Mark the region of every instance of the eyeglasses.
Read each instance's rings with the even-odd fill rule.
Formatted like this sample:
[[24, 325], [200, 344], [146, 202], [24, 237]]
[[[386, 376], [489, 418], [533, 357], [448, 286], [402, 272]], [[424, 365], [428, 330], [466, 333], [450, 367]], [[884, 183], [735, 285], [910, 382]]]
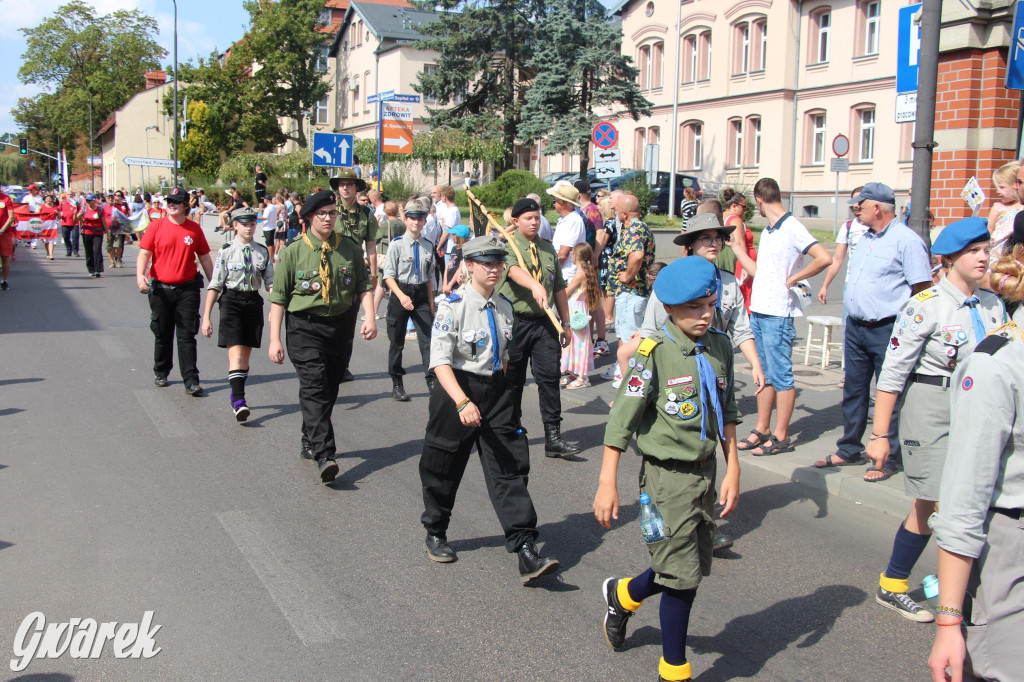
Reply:
[[313, 214], [313, 216], [318, 218], [322, 220], [333, 220], [337, 218], [339, 214], [337, 211], [321, 211]]
[[343, 180], [338, 182], [338, 186], [341, 187], [355, 187], [356, 183], [354, 181], [348, 180]]
[[491, 261], [487, 262], [481, 261], [471, 261], [476, 264], [488, 270], [504, 269], [506, 263], [503, 261]]
[[708, 246], [714, 244], [715, 242], [724, 243], [724, 237], [720, 234], [716, 234], [714, 235], [704, 235], [696, 239], [695, 238], [695, 243], [699, 243], [702, 245]]

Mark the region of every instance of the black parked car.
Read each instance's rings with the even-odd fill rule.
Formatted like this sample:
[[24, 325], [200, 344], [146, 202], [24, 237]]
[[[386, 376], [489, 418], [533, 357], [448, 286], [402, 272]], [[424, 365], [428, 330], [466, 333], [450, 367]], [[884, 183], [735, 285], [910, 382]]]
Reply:
[[[652, 188], [651, 212], [655, 213], [664, 214], [668, 212], [669, 190], [669, 173], [658, 171], [657, 176], [657, 182]], [[678, 173], [676, 174], [675, 191], [676, 212], [677, 216], [679, 204], [683, 199], [683, 190], [687, 187], [692, 187], [697, 197], [698, 201], [702, 200], [702, 190], [697, 177]]]

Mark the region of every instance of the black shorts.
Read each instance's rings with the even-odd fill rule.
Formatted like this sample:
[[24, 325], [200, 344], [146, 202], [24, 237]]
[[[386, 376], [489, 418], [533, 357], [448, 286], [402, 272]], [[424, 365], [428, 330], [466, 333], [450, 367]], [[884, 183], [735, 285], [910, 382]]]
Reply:
[[264, 229], [263, 232], [264, 244], [269, 247], [272, 247], [274, 244], [276, 231], [275, 227], [270, 229]]
[[264, 323], [263, 314], [263, 300], [258, 292], [240, 292], [226, 289], [219, 299], [220, 310], [218, 336], [218, 346], [222, 348], [239, 345], [254, 348], [260, 348]]

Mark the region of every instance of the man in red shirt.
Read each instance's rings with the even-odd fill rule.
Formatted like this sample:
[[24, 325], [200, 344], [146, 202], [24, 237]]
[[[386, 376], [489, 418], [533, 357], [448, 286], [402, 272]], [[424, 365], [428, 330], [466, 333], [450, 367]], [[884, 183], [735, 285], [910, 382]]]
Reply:
[[81, 217], [78, 206], [73, 195], [62, 194], [59, 209], [62, 239], [66, 248], [66, 257], [79, 256], [79, 245], [80, 241], [79, 222]]
[[167, 377], [173, 366], [172, 352], [174, 336], [177, 337], [179, 367], [188, 395], [199, 396], [205, 392], [199, 382], [196, 340], [200, 322], [199, 307], [203, 279], [196, 268], [196, 257], [208, 279], [212, 276], [213, 264], [208, 243], [199, 225], [188, 219], [188, 194], [181, 186], [172, 188], [165, 199], [167, 216], [152, 222], [143, 235], [137, 260], [137, 283], [140, 291], [148, 294], [151, 311], [151, 328], [155, 337], [154, 366], [155, 384], [161, 388], [167, 385]]
[[14, 201], [0, 189], [0, 290], [5, 291], [9, 289], [8, 278], [11, 260], [14, 252], [16, 219], [14, 211]]
[[107, 252], [111, 268], [118, 268], [123, 267], [122, 257], [125, 240], [125, 234], [120, 226], [113, 220], [113, 210], [116, 209], [127, 216], [129, 211], [123, 192], [108, 193], [107, 202], [102, 209], [101, 218], [107, 231]]
[[101, 217], [102, 210], [98, 198], [95, 194], [90, 193], [85, 196], [85, 204], [82, 208], [80, 215], [82, 223], [82, 238], [88, 272], [90, 277], [98, 278], [102, 276], [103, 268], [102, 248], [105, 231]]

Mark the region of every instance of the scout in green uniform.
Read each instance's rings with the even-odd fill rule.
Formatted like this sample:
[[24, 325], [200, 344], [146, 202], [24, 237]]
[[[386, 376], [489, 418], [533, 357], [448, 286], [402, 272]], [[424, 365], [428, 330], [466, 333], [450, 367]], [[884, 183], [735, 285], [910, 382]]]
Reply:
[[[514, 417], [519, 433], [526, 434], [521, 424], [523, 387], [525, 383], [527, 363], [531, 362], [540, 400], [540, 407], [545, 433], [545, 453], [549, 458], [580, 453], [579, 445], [563, 440], [560, 433], [560, 371], [561, 349], [568, 344], [569, 314], [564, 281], [556, 252], [551, 243], [537, 237], [540, 225], [540, 206], [534, 199], [520, 199], [512, 208], [511, 217], [517, 229], [507, 247], [508, 267], [498, 288], [500, 293], [512, 301], [517, 324], [516, 337], [509, 351], [508, 383], [514, 392]], [[545, 310], [553, 303], [562, 322], [561, 333], [555, 330]], [[525, 262], [520, 263], [520, 253]]]
[[728, 335], [710, 327], [715, 312], [717, 284], [715, 266], [701, 256], [683, 257], [662, 270], [654, 284], [656, 293], [669, 312], [671, 323], [644, 341], [630, 359], [606, 427], [604, 458], [593, 509], [598, 522], [607, 529], [618, 516], [619, 500], [616, 481], [619, 458], [635, 433], [643, 462], [640, 480], [641, 493], [647, 493], [663, 517], [666, 539], [648, 546], [652, 568], [631, 579], [608, 578], [602, 586], [607, 606], [604, 627], [608, 644], [617, 649], [624, 643], [628, 619], [647, 597], [660, 593], [663, 654], [659, 668], [660, 680], [691, 680], [685, 649], [690, 610], [701, 578], [710, 574], [714, 526], [713, 515], [717, 447], [721, 440], [727, 464], [719, 501], [724, 518], [736, 507], [739, 493], [739, 469], [735, 430], [739, 417], [734, 394], [733, 354]]
[[350, 356], [353, 337], [347, 330], [353, 327], [360, 302], [366, 316], [360, 332], [366, 341], [375, 338], [377, 331], [372, 308], [372, 286], [358, 245], [333, 231], [337, 216], [333, 192], [322, 191], [308, 197], [301, 210], [301, 216], [309, 222], [310, 229], [281, 252], [271, 296], [269, 357], [276, 364], [283, 364], [284, 352], [281, 340], [281, 322], [286, 321], [288, 353], [300, 381], [299, 401], [303, 420], [301, 455], [318, 463], [321, 480], [329, 483], [337, 473], [338, 467], [334, 460], [336, 449], [331, 415], [347, 360]]

